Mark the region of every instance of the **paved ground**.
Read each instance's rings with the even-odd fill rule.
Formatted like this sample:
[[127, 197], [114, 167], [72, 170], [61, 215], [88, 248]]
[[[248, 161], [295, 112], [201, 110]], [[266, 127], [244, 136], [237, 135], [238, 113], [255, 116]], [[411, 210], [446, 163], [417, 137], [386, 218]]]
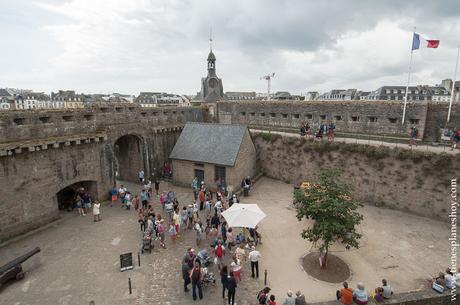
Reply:
[[[63, 214], [64, 219], [39, 232], [19, 240], [0, 249], [0, 265], [36, 246], [40, 246], [42, 251], [24, 264], [26, 275], [25, 279], [0, 288], [0, 304], [11, 305], [43, 305], [58, 304], [67, 305], [88, 304], [90, 300], [95, 300], [96, 304], [129, 304], [174, 305], [194, 303], [190, 294], [183, 293], [180, 261], [188, 246], [195, 246], [194, 234], [190, 231], [174, 245], [167, 239], [167, 250], [156, 247], [151, 254], [141, 255], [141, 267], [137, 267], [137, 253], [140, 248], [141, 235], [134, 210], [127, 211], [118, 206], [106, 206], [102, 208], [102, 222], [93, 223], [91, 214], [81, 218], [72, 213]], [[236, 293], [237, 305], [253, 304], [254, 296], [263, 284], [262, 279], [254, 280], [245, 276]], [[204, 292], [204, 298], [199, 304], [222, 304], [220, 284], [215, 287], [208, 287]], [[133, 251], [136, 265], [133, 271], [119, 272], [119, 254]], [[192, 195], [188, 189], [175, 188], [181, 203], [191, 203]], [[132, 278], [133, 294], [128, 293], [128, 277]], [[129, 190], [135, 190], [139, 187], [128, 183]], [[159, 204], [155, 204], [156, 211], [160, 211]], [[218, 276], [217, 271], [213, 265], [213, 272]], [[161, 189], [167, 188], [166, 184], [162, 184]]]
[[[404, 292], [418, 289], [424, 286], [428, 277], [446, 269], [449, 263], [449, 226], [445, 223], [397, 211], [370, 206], [366, 206], [361, 209], [365, 219], [358, 229], [363, 235], [360, 249], [347, 251], [342, 246], [334, 246], [331, 251], [342, 259], [350, 266], [352, 273], [350, 284], [354, 288], [358, 282], [363, 282], [369, 291], [379, 285], [382, 278], [386, 278], [393, 287], [396, 292]], [[295, 218], [295, 212], [292, 208], [292, 186], [284, 183], [263, 177], [256, 185], [255, 191], [244, 201], [248, 203], [257, 203], [268, 215], [260, 225], [263, 241], [260, 250], [264, 258], [264, 268], [268, 269], [269, 281], [275, 295], [284, 296], [287, 290], [301, 290], [306, 296], [308, 302], [332, 300], [338, 286], [313, 279], [304, 272], [300, 264], [300, 258], [310, 251], [315, 251], [311, 244], [300, 239], [300, 232], [310, 224], [305, 220], [299, 223]]]
[[[220, 295], [220, 283], [216, 288], [210, 287], [204, 291], [204, 300], [193, 303], [190, 293], [183, 293], [180, 269], [180, 260], [186, 248], [194, 243], [194, 235], [189, 231], [173, 246], [168, 239], [168, 250], [155, 248], [154, 253], [141, 256], [141, 266], [123, 273], [119, 271], [119, 254], [126, 252], [138, 253], [141, 236], [134, 211], [127, 211], [117, 206], [102, 208], [103, 221], [94, 224], [90, 216], [80, 217], [70, 213], [64, 214], [64, 219], [46, 229], [0, 248], [0, 264], [36, 246], [40, 246], [43, 252], [28, 261], [24, 266], [27, 273], [25, 279], [0, 289], [1, 305], [87, 304], [91, 300], [95, 300], [97, 305], [104, 304], [171, 305], [199, 303], [204, 304], [223, 304]], [[334, 253], [347, 262], [353, 271], [351, 282], [353, 287], [360, 280], [373, 289], [382, 277], [386, 277], [397, 291], [406, 291], [418, 288], [425, 278], [445, 268], [449, 260], [447, 239], [450, 230], [445, 224], [395, 211], [365, 206], [363, 210], [365, 220], [360, 229], [365, 235], [361, 249], [346, 252], [340, 247], [333, 248]], [[263, 177], [256, 185], [255, 190], [243, 202], [259, 204], [268, 216], [261, 222], [261, 232], [263, 236], [261, 270], [268, 269], [269, 285], [281, 301], [287, 289], [301, 290], [307, 295], [307, 301], [331, 300], [337, 286], [312, 279], [304, 273], [300, 266], [300, 258], [311, 249], [311, 245], [299, 238], [299, 233], [309, 223], [296, 221], [294, 212], [290, 207], [292, 186]], [[246, 275], [237, 290], [237, 305], [254, 304], [254, 296], [263, 285], [263, 279], [255, 280], [247, 277], [248, 271], [246, 266]], [[175, 188], [181, 203], [189, 203], [192, 197], [189, 189]], [[133, 280], [133, 295], [128, 294], [128, 276]], [[162, 184], [161, 189], [167, 188], [166, 184]], [[138, 187], [130, 185], [132, 191]]]
[[[358, 139], [354, 138], [349, 138], [335, 137], [335, 142], [348, 143], [352, 143], [369, 145], [376, 146], [384, 146], [392, 148], [397, 147], [399, 148], [410, 149], [418, 151], [426, 151], [436, 153], [440, 153], [444, 152], [450, 154], [455, 154], [460, 153], [460, 149], [452, 150], [448, 147], [444, 146], [420, 145], [411, 147], [407, 144], [399, 143], [385, 142], [384, 138], [383, 136], [381, 141], [375, 140]], [[270, 131], [270, 133], [284, 135], [282, 136], [294, 137], [299, 138], [301, 135], [288, 132], [274, 131]], [[268, 133], [268, 130], [252, 129], [250, 131], [257, 132], [261, 132]], [[327, 137], [326, 137], [321, 141], [327, 141]]]

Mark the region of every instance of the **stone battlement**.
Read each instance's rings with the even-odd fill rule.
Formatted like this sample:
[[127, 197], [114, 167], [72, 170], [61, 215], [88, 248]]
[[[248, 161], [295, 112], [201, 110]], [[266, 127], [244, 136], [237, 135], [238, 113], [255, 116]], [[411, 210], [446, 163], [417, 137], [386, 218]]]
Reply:
[[182, 107], [154, 108], [144, 108], [134, 104], [98, 104], [90, 107], [75, 109], [61, 109], [19, 110], [0, 112], [0, 143], [5, 143], [23, 141], [40, 138], [72, 137], [74, 135], [90, 133], [99, 133], [105, 130], [109, 135], [117, 130], [123, 129], [134, 133], [139, 132], [143, 125], [145, 127], [173, 126], [182, 125], [187, 121], [203, 121], [203, 112], [202, 108]]
[[334, 122], [338, 131], [343, 132], [382, 135], [394, 135], [408, 137], [410, 127], [416, 126], [419, 132], [419, 138], [428, 141], [438, 141], [440, 136], [440, 128], [449, 127], [460, 127], [460, 103], [454, 103], [450, 123], [446, 125], [448, 103], [419, 101], [407, 103], [406, 112], [406, 119], [403, 125], [401, 122], [403, 109], [403, 102], [397, 101], [235, 101], [218, 103], [218, 117], [220, 123], [232, 123], [247, 124], [254, 127], [284, 127], [299, 128], [303, 122]]

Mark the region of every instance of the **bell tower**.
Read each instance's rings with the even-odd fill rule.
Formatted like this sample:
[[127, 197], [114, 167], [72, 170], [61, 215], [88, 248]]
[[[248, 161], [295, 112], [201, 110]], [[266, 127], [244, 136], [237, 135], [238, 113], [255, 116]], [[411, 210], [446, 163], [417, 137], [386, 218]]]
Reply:
[[212, 50], [212, 29], [210, 33], [209, 43], [210, 47], [210, 51], [207, 59], [208, 65], [208, 76], [216, 76], [215, 66], [216, 58]]
[[199, 95], [200, 99], [201, 99], [205, 102], [215, 102], [219, 100], [223, 99], [224, 96], [223, 91], [222, 80], [217, 77], [216, 70], [216, 58], [213, 52], [212, 47], [212, 31], [209, 40], [209, 45], [210, 51], [207, 58], [207, 68], [208, 72], [206, 77], [202, 78], [201, 87], [201, 91]]

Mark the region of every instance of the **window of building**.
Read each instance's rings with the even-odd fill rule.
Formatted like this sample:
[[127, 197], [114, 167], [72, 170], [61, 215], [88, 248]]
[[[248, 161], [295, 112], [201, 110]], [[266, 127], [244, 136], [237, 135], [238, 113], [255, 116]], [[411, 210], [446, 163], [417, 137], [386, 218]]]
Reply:
[[270, 113], [271, 118], [272, 117], [276, 117], [276, 113]]
[[369, 122], [377, 122], [378, 118], [373, 116], [369, 116], [368, 118]]
[[246, 115], [246, 112], [240, 112], [241, 115], [244, 116]]
[[282, 114], [283, 119], [284, 118], [287, 118], [289, 116], [286, 114]]
[[224, 185], [225, 187], [226, 183], [226, 168], [221, 166], [215, 166], [215, 180], [217, 184]]
[[194, 163], [195, 166], [200, 167], [204, 167], [204, 164], [202, 163]]
[[117, 112], [122, 112], [123, 108], [119, 107], [117, 107], [115, 108]]
[[265, 115], [265, 113], [260, 113], [259, 115], [262, 117], [266, 116]]
[[49, 117], [39, 117], [40, 122], [45, 123], [49, 123], [51, 120], [51, 118]]
[[341, 121], [342, 120], [342, 116], [338, 115], [334, 117], [336, 121]]
[[388, 119], [390, 123], [397, 123], [397, 118], [390, 118]]
[[146, 116], [146, 112], [141, 112], [141, 116], [145, 117]]
[[293, 117], [296, 118], [300, 118], [300, 115], [298, 114], [293, 114]]
[[306, 118], [308, 119], [312, 119], [313, 117], [313, 115], [311, 114], [306, 114]]
[[158, 112], [152, 112], [153, 117], [154, 116], [158, 116]]
[[353, 116], [352, 115], [351, 120], [355, 122], [360, 121], [360, 117], [358, 116]]
[[409, 119], [410, 124], [419, 124], [420, 120], [421, 119]]
[[109, 111], [109, 109], [105, 107], [102, 107], [100, 108], [101, 112], [105, 113]]
[[255, 112], [251, 112], [250, 114], [253, 118], [255, 116]]
[[167, 113], [169, 112], [165, 111], [164, 110], [163, 115], [167, 116], [169, 114]]
[[65, 116], [62, 117], [62, 118], [64, 121], [69, 122], [73, 121], [73, 116], [69, 115]]
[[14, 119], [13, 120], [14, 124], [17, 125], [24, 125], [26, 120], [25, 118], [16, 118]]
[[326, 120], [326, 115], [320, 115], [320, 119], [322, 120]]

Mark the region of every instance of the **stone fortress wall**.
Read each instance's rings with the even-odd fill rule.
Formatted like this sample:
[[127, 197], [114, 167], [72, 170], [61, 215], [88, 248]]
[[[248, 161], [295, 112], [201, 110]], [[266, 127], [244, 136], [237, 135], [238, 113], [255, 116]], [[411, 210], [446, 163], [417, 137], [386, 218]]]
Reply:
[[[220, 123], [231, 123], [248, 124], [254, 128], [293, 128], [298, 129], [301, 123], [308, 121], [324, 122], [333, 121], [337, 127], [338, 132], [358, 134], [391, 136], [407, 138], [410, 127], [415, 125], [418, 129], [420, 138], [426, 141], [435, 141], [439, 133], [439, 127], [445, 127], [448, 107], [448, 103], [424, 102], [411, 102], [407, 104], [405, 124], [400, 124], [403, 110], [403, 103], [394, 101], [229, 101], [218, 103], [218, 118]], [[449, 127], [455, 127], [460, 128], [460, 104], [456, 102], [453, 106]]]
[[450, 192], [451, 180], [460, 173], [460, 155], [439, 154], [408, 150], [403, 148], [393, 149], [388, 147], [368, 146], [362, 144], [348, 143], [330, 143], [326, 141], [309, 141], [295, 137], [289, 137], [266, 133], [252, 133], [258, 154], [258, 170], [266, 176], [291, 184], [295, 184], [303, 181], [314, 181], [321, 170], [329, 168], [339, 168], [343, 170], [342, 179], [353, 186], [353, 196], [362, 203], [379, 207], [400, 210], [414, 214], [444, 221], [448, 220], [447, 216], [450, 210], [449, 196]]
[[120, 178], [133, 181], [137, 179], [137, 172], [143, 167], [147, 175], [160, 174], [163, 165], [168, 159], [183, 126], [186, 121], [203, 121], [205, 112], [198, 108], [169, 108], [147, 109], [128, 104], [126, 105], [99, 105], [95, 107], [71, 110], [8, 111], [0, 113], [0, 193], [2, 200], [0, 207], [0, 241], [38, 227], [59, 217], [58, 203], [64, 195], [62, 191], [71, 186], [85, 187], [95, 198], [104, 199], [108, 198], [110, 188], [114, 185], [117, 171]]

